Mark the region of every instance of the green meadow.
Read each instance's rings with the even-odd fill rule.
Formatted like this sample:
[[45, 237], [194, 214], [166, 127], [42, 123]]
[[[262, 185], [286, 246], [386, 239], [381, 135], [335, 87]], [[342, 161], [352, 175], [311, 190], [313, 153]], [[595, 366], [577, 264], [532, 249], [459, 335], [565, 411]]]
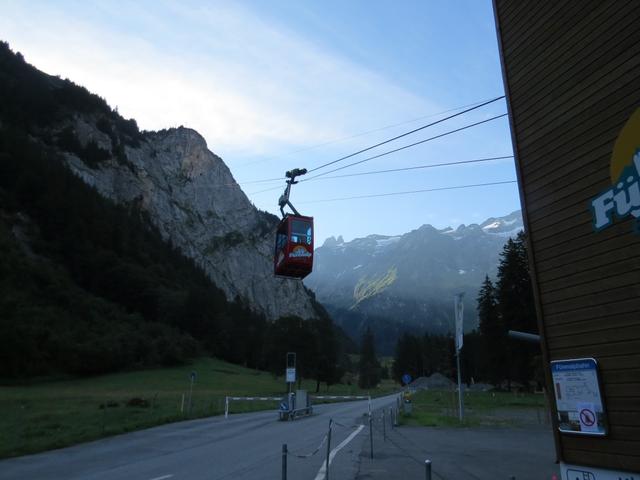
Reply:
[[[175, 421], [224, 414], [225, 396], [282, 396], [286, 389], [284, 378], [210, 358], [203, 358], [189, 365], [172, 368], [136, 371], [77, 379], [43, 379], [24, 384], [0, 385], [0, 458], [22, 455], [66, 446]], [[329, 389], [323, 384], [319, 394], [342, 395], [379, 395], [393, 391], [397, 386], [391, 381], [385, 381], [377, 389], [367, 392], [359, 390], [356, 385], [333, 385]], [[231, 402], [231, 414], [258, 410], [277, 409], [278, 401], [268, 402]], [[302, 381], [302, 387], [314, 394], [316, 386], [315, 380]], [[190, 372], [196, 372], [191, 404], [189, 409]]]
[[464, 392], [463, 422], [458, 419], [458, 392], [451, 391], [429, 390], [416, 393], [410, 396], [412, 405], [412, 410], [410, 414], [400, 414], [399, 423], [405, 425], [444, 427], [513, 426], [537, 425], [548, 424], [547, 410], [544, 394], [501, 392]]

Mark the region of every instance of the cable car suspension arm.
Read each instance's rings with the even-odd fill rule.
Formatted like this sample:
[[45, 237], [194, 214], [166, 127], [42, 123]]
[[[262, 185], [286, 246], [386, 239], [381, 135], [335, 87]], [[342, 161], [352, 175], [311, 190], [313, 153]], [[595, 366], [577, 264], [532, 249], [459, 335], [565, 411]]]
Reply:
[[297, 168], [290, 171], [287, 171], [285, 175], [289, 180], [286, 181], [287, 185], [283, 194], [279, 199], [279, 205], [281, 213], [283, 218], [285, 217], [284, 207], [287, 206], [292, 210], [294, 214], [299, 216], [299, 213], [292, 204], [289, 199], [290, 194], [292, 185], [298, 183], [295, 179], [297, 176], [301, 176], [307, 173], [307, 169], [299, 169]]

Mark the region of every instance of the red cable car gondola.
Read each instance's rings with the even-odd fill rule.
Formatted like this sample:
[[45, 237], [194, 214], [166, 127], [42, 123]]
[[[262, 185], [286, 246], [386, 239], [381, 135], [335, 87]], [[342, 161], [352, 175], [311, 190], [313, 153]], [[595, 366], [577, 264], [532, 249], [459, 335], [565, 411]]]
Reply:
[[[311, 273], [313, 265], [313, 218], [300, 215], [289, 200], [291, 185], [297, 183], [294, 177], [306, 174], [306, 169], [295, 169], [286, 173], [287, 179], [287, 186], [284, 193], [279, 200], [280, 209], [283, 217], [276, 231], [274, 263], [274, 271], [276, 276], [301, 279]], [[294, 214], [285, 214], [284, 209], [285, 204], [290, 207]]]

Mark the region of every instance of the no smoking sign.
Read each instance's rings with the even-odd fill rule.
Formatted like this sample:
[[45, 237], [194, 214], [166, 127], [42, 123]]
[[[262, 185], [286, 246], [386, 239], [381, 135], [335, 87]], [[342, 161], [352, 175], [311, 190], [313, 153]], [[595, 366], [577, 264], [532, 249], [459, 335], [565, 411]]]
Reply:
[[579, 419], [580, 427], [581, 431], [586, 432], [598, 432], [597, 417], [594, 406], [589, 404], [581, 404], [579, 410]]
[[580, 413], [580, 422], [585, 426], [593, 426], [595, 423], [595, 413], [590, 410], [586, 409], [582, 409]]

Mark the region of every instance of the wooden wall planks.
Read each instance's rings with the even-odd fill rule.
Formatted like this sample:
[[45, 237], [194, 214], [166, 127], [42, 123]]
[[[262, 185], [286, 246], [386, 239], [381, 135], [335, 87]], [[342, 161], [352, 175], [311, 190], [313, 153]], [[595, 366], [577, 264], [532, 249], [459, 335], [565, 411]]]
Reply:
[[640, 234], [634, 232], [636, 219], [627, 218], [600, 232], [594, 231], [590, 202], [599, 193], [611, 187], [610, 162], [614, 143], [629, 117], [640, 105], [640, 3], [634, 0], [528, 1], [493, 0], [512, 130], [521, 198], [528, 236], [536, 303], [546, 361], [566, 358], [595, 357], [599, 362], [610, 429], [607, 437], [590, 437], [555, 433], [559, 456], [566, 462], [581, 465], [640, 472]]

